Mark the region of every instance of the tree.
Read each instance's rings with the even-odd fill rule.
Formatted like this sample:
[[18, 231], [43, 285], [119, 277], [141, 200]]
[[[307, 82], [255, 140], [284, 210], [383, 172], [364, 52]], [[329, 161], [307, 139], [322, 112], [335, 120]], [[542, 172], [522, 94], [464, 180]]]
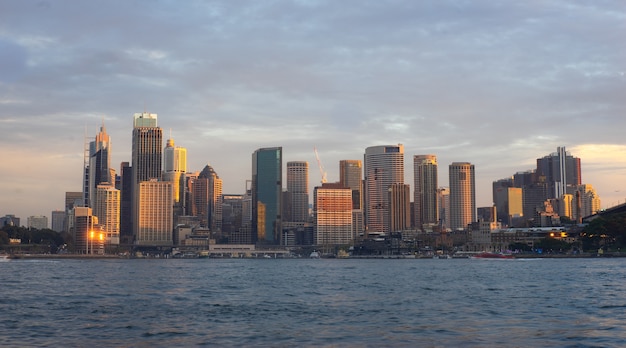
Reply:
[[566, 251], [571, 249], [571, 245], [564, 241], [556, 238], [550, 237], [546, 237], [542, 239], [535, 243], [535, 249], [543, 249], [544, 252], [553, 252]]
[[591, 221], [583, 230], [580, 237], [584, 250], [592, 250], [602, 248], [612, 249], [623, 248], [626, 244], [626, 213], [617, 213], [598, 217]]

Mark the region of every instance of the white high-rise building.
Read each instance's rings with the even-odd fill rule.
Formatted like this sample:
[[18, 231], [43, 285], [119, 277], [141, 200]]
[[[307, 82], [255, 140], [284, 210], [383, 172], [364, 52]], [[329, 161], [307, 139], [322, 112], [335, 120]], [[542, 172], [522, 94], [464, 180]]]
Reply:
[[389, 233], [391, 228], [390, 223], [389, 203], [388, 190], [391, 184], [404, 184], [404, 148], [402, 144], [396, 145], [387, 145], [368, 147], [365, 152], [364, 159], [365, 187], [365, 208], [367, 228], [368, 232], [380, 232]]
[[47, 229], [48, 227], [48, 220], [47, 216], [29, 216], [27, 219], [27, 227], [29, 228], [41, 230], [42, 229]]
[[171, 138], [167, 140], [165, 149], [163, 151], [163, 181], [168, 181], [172, 183], [173, 189], [174, 212], [176, 216], [184, 215], [185, 191], [185, 174], [187, 170], [187, 151], [185, 147], [175, 146], [174, 139]]
[[475, 177], [473, 164], [466, 162], [454, 162], [449, 167], [450, 201], [450, 228], [453, 230], [468, 228], [466, 226], [476, 220]]
[[[132, 222], [133, 234], [137, 243], [140, 240], [138, 235], [140, 232], [140, 215], [146, 215], [140, 209], [139, 195], [140, 193], [140, 183], [152, 180], [161, 180], [162, 176], [162, 154], [163, 150], [162, 141], [162, 129], [157, 126], [157, 114], [145, 113], [134, 113], [132, 137], [132, 162], [131, 166], [132, 176], [132, 201], [131, 205], [132, 213]], [[172, 206], [168, 210], [172, 212]], [[174, 227], [170, 225], [170, 230]], [[170, 205], [174, 203], [169, 202]]]
[[104, 233], [104, 243], [107, 245], [119, 245], [120, 241], [120, 202], [121, 198], [120, 194], [120, 190], [108, 185], [97, 185], [96, 198], [94, 209], [94, 215], [98, 217], [98, 223], [100, 226], [100, 231]]

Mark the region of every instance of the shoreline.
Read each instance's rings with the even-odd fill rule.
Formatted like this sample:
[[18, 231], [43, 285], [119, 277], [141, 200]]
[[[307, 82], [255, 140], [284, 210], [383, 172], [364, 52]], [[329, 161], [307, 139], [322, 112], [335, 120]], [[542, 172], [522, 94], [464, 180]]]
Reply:
[[[5, 254], [7, 260], [14, 260], [51, 259], [55, 259], [59, 260], [68, 259], [94, 260], [99, 259], [160, 259], [151, 257], [145, 258], [109, 254], [99, 255], [70, 254]], [[514, 254], [512, 259], [568, 259], [591, 258], [622, 258], [626, 257], [626, 253], [607, 253], [603, 254], [589, 253], [582, 253], [580, 254]], [[414, 256], [396, 255], [363, 255], [361, 256], [354, 256], [336, 259], [411, 259], [420, 260], [433, 259], [433, 257], [427, 257], [418, 255]], [[471, 257], [452, 257], [448, 259], [467, 259]], [[174, 258], [160, 258], [163, 259], [176, 259]], [[295, 259], [306, 259], [304, 258], [292, 258]]]

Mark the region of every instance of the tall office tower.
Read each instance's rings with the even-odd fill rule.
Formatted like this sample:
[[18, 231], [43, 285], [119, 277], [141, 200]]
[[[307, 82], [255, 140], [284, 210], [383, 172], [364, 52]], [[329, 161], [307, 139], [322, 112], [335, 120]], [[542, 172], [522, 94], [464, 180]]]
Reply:
[[516, 173], [513, 177], [513, 181], [514, 187], [522, 188], [522, 196], [523, 214], [525, 222], [528, 223], [533, 219], [538, 208], [542, 209], [546, 200], [551, 196], [548, 183], [546, 181], [546, 175], [541, 175], [535, 170], [531, 170], [529, 171]]
[[352, 191], [353, 209], [358, 210], [362, 209], [362, 187], [363, 183], [362, 176], [362, 161], [358, 160], [340, 160], [340, 184], [351, 189]]
[[280, 244], [280, 238], [282, 230], [281, 214], [282, 204], [281, 200], [282, 186], [282, 147], [275, 147], [271, 148], [262, 148], [255, 151], [252, 155], [252, 180], [251, 184], [252, 210], [251, 239], [253, 243], [270, 244]]
[[414, 163], [414, 205], [415, 227], [422, 230], [424, 224], [435, 225], [439, 223], [438, 200], [437, 190], [438, 188], [438, 165], [436, 155], [416, 155], [413, 157]]
[[290, 204], [289, 209], [290, 222], [305, 222], [309, 221], [309, 193], [308, 189], [309, 181], [309, 164], [305, 161], [291, 161], [287, 163], [287, 190]]
[[94, 215], [98, 217], [98, 222], [105, 237], [104, 241], [106, 245], [120, 245], [120, 211], [121, 195], [119, 190], [109, 185], [97, 185], [96, 195], [97, 199], [93, 209]]
[[450, 224], [450, 189], [446, 187], [442, 187], [437, 190], [439, 204], [438, 204], [440, 228], [443, 230], [449, 228]]
[[326, 247], [334, 245], [354, 244], [354, 237], [352, 226], [352, 190], [338, 183], [322, 183], [322, 187], [316, 187], [314, 191], [314, 211], [315, 233], [315, 244]]
[[240, 227], [238, 231], [232, 231], [230, 235], [229, 242], [231, 244], [252, 244], [251, 230], [252, 232], [252, 201], [251, 180], [246, 180], [245, 192], [242, 196], [241, 201], [241, 222]]
[[135, 240], [137, 243], [138, 234], [141, 228], [139, 225], [140, 214], [143, 214], [139, 209], [139, 189], [140, 183], [155, 179], [158, 181], [162, 179], [162, 129], [157, 126], [157, 114], [145, 113], [135, 113], [134, 116], [132, 139], [132, 189], [133, 193], [131, 197], [132, 201], [132, 222]]
[[94, 141], [90, 142], [89, 149], [89, 170], [88, 187], [89, 207], [94, 209], [97, 199], [97, 185], [106, 184], [113, 187], [115, 183], [115, 176], [114, 171], [110, 165], [111, 148], [110, 137], [106, 132], [106, 129], [103, 123], [98, 134], [96, 136]]
[[465, 229], [467, 225], [477, 220], [476, 219], [475, 184], [474, 164], [466, 162], [454, 162], [449, 167], [450, 201], [450, 227], [452, 230]]
[[74, 223], [73, 212], [74, 207], [83, 206], [83, 192], [65, 192], [65, 207], [66, 217], [64, 223], [64, 232], [70, 233]]
[[222, 215], [222, 207], [221, 203], [222, 191], [222, 181], [211, 166], [208, 163], [203, 170], [199, 174], [197, 178], [193, 180], [192, 189], [193, 202], [192, 203], [192, 215], [199, 217], [202, 225], [210, 229], [215, 232], [221, 231]]
[[581, 163], [579, 158], [573, 157], [570, 153], [566, 151], [565, 147], [558, 147], [556, 152], [542, 158], [537, 159], [537, 175], [544, 176], [549, 189], [546, 199], [559, 198], [564, 194], [569, 193], [574, 193], [577, 186], [581, 184]]
[[66, 212], [64, 211], [63, 211], [56, 210], [51, 212], [51, 229], [56, 232], [60, 232], [58, 233], [64, 232], [65, 220], [66, 216]]
[[129, 162], [121, 162], [120, 167], [121, 180], [118, 188], [120, 191], [120, 244], [131, 244], [133, 239], [132, 210], [133, 181], [132, 170]]
[[352, 189], [352, 201], [353, 205], [352, 218], [353, 233], [355, 236], [363, 234], [364, 228], [363, 205], [363, 188], [362, 160], [341, 160], [339, 169], [340, 175], [340, 179], [339, 183], [343, 186]]
[[48, 220], [47, 216], [29, 216], [27, 219], [27, 226], [29, 229], [31, 228], [40, 230], [49, 228], [48, 227]]
[[366, 148], [364, 157], [365, 191], [365, 211], [367, 227], [368, 232], [382, 232], [386, 233], [390, 232], [389, 209], [389, 203], [387, 191], [390, 185], [395, 183], [404, 184], [404, 148], [402, 144], [392, 145], [375, 146]]
[[72, 210], [73, 222], [71, 223], [72, 227], [72, 235], [76, 250], [78, 253], [93, 254], [99, 253], [103, 244], [100, 238], [100, 234], [97, 217], [92, 214], [92, 209], [88, 207], [75, 206]]
[[523, 207], [523, 192], [522, 188], [514, 187], [514, 180], [512, 177], [494, 181], [492, 184], [492, 192], [494, 205], [496, 206], [497, 216], [497, 221], [504, 225], [510, 226], [514, 225], [513, 221], [524, 216]]
[[186, 148], [177, 146], [175, 146], [174, 139], [171, 138], [166, 141], [166, 146], [163, 152], [164, 159], [163, 160], [164, 169], [163, 176], [163, 180], [171, 182], [173, 186], [174, 214], [174, 221], [176, 221], [178, 216], [184, 215], [185, 191], [185, 175], [187, 168], [187, 153]]
[[410, 228], [410, 186], [407, 184], [394, 183], [389, 186], [388, 191], [389, 210], [390, 232], [399, 232]]
[[241, 227], [242, 223], [242, 206], [243, 194], [222, 194], [222, 232], [226, 235], [230, 236], [231, 233], [235, 233], [239, 231]]
[[194, 185], [198, 178], [200, 173], [198, 170], [194, 172], [188, 172], [184, 174], [185, 179], [184, 210], [184, 215], [191, 216], [198, 216], [194, 211], [195, 198], [194, 195]]
[[136, 228], [137, 232], [135, 236], [135, 244], [145, 246], [171, 246], [173, 243], [173, 211], [172, 182], [157, 181], [157, 179], [152, 179], [148, 181], [143, 181], [138, 184], [138, 210], [139, 214]]

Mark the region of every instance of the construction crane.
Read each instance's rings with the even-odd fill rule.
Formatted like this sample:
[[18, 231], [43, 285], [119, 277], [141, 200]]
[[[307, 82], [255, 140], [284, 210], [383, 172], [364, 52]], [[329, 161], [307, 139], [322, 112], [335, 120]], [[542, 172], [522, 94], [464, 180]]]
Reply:
[[325, 170], [319, 157], [318, 151], [317, 151], [316, 147], [314, 147], [314, 151], [318, 165], [320, 171], [321, 177], [321, 183], [323, 184], [327, 182], [327, 174]]

